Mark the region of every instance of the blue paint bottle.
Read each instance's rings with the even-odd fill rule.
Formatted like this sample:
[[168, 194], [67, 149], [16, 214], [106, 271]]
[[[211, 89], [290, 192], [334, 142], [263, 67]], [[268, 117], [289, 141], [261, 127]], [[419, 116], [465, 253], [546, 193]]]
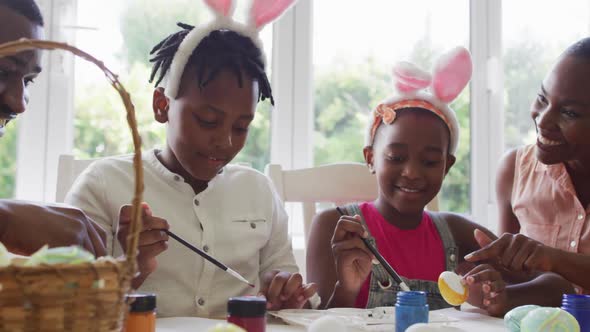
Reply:
[[396, 332], [403, 332], [410, 326], [417, 323], [428, 323], [428, 318], [429, 308], [427, 301], [426, 293], [418, 291], [401, 291], [397, 293], [397, 302], [395, 306], [395, 318]]
[[579, 324], [581, 332], [590, 332], [590, 295], [564, 294], [562, 298], [562, 309], [568, 312], [575, 317]]

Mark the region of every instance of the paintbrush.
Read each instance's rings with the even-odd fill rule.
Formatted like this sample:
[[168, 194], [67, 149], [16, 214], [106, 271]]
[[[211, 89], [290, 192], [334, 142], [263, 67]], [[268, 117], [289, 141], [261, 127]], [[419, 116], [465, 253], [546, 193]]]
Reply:
[[237, 272], [228, 267], [202, 250], [197, 248], [175, 234], [168, 230], [164, 230], [168, 235], [176, 240], [182, 244], [189, 249], [198, 254], [207, 260], [237, 279], [247, 284], [254, 289], [255, 285], [251, 283]]
[[[401, 278], [397, 273], [378, 251], [369, 241], [367, 238], [360, 237], [361, 239], [368, 249], [372, 252], [375, 257], [388, 273], [399, 285], [403, 291], [410, 291], [409, 287]], [[336, 207], [337, 211], [342, 215], [345, 215], [339, 207]]]

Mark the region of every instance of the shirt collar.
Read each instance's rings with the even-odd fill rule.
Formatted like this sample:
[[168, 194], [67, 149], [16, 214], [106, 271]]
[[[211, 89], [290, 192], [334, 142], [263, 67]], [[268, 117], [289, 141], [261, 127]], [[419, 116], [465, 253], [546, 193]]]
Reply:
[[[157, 156], [160, 150], [156, 149], [151, 149], [143, 153], [145, 154], [143, 159], [147, 166], [157, 173], [163, 180], [172, 186], [179, 188], [183, 188], [188, 187], [194, 195], [194, 192], [188, 183], [187, 184], [182, 176], [171, 171], [163, 165]], [[225, 171], [225, 167], [220, 170], [220, 171], [214, 178], [209, 181], [207, 188], [198, 194], [196, 196], [201, 196], [210, 191], [212, 187], [216, 185], [224, 175]]]

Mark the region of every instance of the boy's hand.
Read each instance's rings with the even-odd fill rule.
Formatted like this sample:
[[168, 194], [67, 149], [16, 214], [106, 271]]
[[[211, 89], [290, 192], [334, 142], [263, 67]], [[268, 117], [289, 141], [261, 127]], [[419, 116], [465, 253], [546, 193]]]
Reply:
[[513, 271], [551, 271], [553, 263], [553, 252], [556, 250], [521, 234], [512, 234], [506, 233], [493, 242], [482, 232], [476, 229], [474, 236], [483, 248], [465, 256], [465, 260], [470, 262], [487, 261], [494, 261], [501, 266]]
[[374, 256], [361, 239], [369, 235], [362, 225], [359, 216], [341, 216], [337, 224], [331, 241], [332, 245], [332, 250], [335, 261], [338, 283], [341, 289], [348, 293], [358, 293], [363, 283], [371, 272]]
[[[132, 287], [136, 289], [144, 282], [148, 275], [152, 273], [157, 267], [157, 262], [156, 257], [168, 248], [168, 236], [163, 230], [170, 229], [167, 221], [161, 218], [153, 217], [150, 208], [145, 202], [142, 206], [142, 214], [143, 226], [139, 237], [137, 261], [139, 274], [132, 282]], [[119, 218], [119, 226], [117, 234], [117, 238], [125, 253], [127, 250], [127, 243], [132, 215], [132, 205], [126, 205], [121, 208]]]
[[510, 308], [508, 301], [508, 297], [506, 293], [506, 284], [503, 279], [501, 274], [489, 264], [483, 264], [476, 267], [463, 276], [462, 282], [469, 287], [469, 297], [468, 302], [473, 305], [483, 309], [493, 316], [501, 316], [507, 312]]
[[30, 255], [46, 244], [52, 247], [78, 245], [92, 253], [97, 257], [106, 255], [106, 233], [101, 227], [89, 218], [79, 209], [62, 204], [51, 204], [9, 200], [0, 200], [0, 240], [10, 252], [23, 255]]
[[297, 273], [292, 274], [288, 272], [273, 270], [262, 276], [262, 284], [259, 295], [267, 297], [267, 309], [271, 310], [288, 309], [301, 309], [307, 302], [307, 300], [315, 294], [317, 290], [317, 285], [313, 283], [307, 284], [303, 284], [303, 280], [301, 274]]

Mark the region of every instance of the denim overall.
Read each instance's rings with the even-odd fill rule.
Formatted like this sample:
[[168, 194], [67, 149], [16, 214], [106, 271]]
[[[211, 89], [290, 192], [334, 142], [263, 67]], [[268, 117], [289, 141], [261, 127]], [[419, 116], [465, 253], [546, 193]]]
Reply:
[[[395, 306], [397, 298], [397, 292], [402, 290], [399, 286], [379, 263], [374, 263], [372, 267], [367, 308], [371, 308], [383, 306]], [[437, 229], [443, 243], [446, 259], [446, 271], [454, 271], [457, 265], [458, 250], [453, 237], [449, 229], [446, 221], [441, 218], [436, 214], [429, 214]], [[442, 309], [452, 307], [441, 297], [438, 287], [437, 282], [401, 277], [411, 290], [416, 291], [423, 291], [427, 293], [427, 300], [430, 310]], [[370, 233], [358, 204], [354, 203], [341, 208], [344, 214], [352, 216], [357, 215], [361, 216], [361, 222], [369, 234], [368, 240], [376, 247], [374, 239]]]

